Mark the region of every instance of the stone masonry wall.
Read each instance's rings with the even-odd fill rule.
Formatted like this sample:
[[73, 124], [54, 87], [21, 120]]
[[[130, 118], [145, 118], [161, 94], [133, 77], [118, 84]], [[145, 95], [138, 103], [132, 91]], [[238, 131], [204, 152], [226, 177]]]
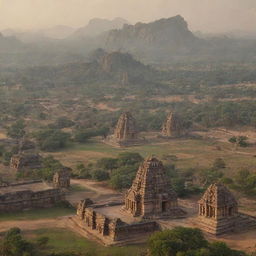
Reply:
[[28, 190], [8, 193], [1, 195], [0, 196], [0, 212], [8, 212], [17, 211], [34, 208], [46, 208], [51, 207], [57, 202], [64, 200], [64, 194], [58, 189], [49, 189], [47, 190], [39, 191], [35, 192]]

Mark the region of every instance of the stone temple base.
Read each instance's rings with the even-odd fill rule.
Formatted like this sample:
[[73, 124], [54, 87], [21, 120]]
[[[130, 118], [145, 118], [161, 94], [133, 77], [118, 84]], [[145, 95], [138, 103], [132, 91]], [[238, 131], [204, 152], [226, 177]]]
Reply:
[[233, 217], [216, 220], [211, 218], [207, 218], [199, 216], [197, 219], [198, 219], [198, 224], [201, 229], [206, 232], [217, 236], [220, 235], [227, 233], [234, 232], [236, 231], [236, 225], [239, 219], [238, 216], [233, 216]]
[[122, 234], [119, 239], [114, 239], [107, 235], [103, 235], [99, 233], [97, 229], [92, 229], [86, 226], [83, 220], [80, 220], [78, 216], [74, 216], [69, 218], [68, 226], [73, 230], [83, 236], [91, 240], [93, 240], [105, 246], [121, 246], [135, 244], [141, 244], [147, 242], [148, 238], [151, 236], [154, 231], [158, 231], [160, 226], [155, 222], [132, 224], [128, 225], [120, 230]]
[[[176, 208], [171, 209], [171, 211], [163, 213], [156, 215], [154, 214], [150, 215], [150, 214], [142, 216], [142, 219], [148, 220], [152, 220], [169, 219], [174, 219], [185, 218], [187, 216], [187, 212], [182, 209], [178, 207]], [[130, 216], [134, 217], [131, 212], [127, 211], [124, 205], [121, 209], [122, 212]]]
[[126, 140], [118, 140], [112, 135], [110, 136], [108, 136], [103, 142], [109, 145], [116, 147], [124, 147], [135, 146], [140, 145], [145, 143], [147, 141], [144, 139], [139, 139], [141, 138], [136, 139]]

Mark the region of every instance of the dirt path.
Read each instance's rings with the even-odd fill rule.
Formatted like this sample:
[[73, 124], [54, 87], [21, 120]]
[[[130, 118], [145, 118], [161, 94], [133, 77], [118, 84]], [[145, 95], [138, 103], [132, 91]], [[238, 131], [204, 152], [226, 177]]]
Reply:
[[107, 194], [111, 194], [122, 195], [113, 189], [102, 186], [102, 183], [90, 180], [82, 179], [72, 179], [71, 182], [71, 184], [76, 184], [86, 188], [95, 192], [98, 194], [104, 195]]

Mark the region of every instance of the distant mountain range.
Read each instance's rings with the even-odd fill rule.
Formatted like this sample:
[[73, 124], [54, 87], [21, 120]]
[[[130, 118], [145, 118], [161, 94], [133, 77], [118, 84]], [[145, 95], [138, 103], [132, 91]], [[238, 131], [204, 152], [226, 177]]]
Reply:
[[113, 29], [118, 29], [122, 28], [124, 24], [128, 24], [130, 23], [126, 20], [121, 18], [116, 18], [112, 20], [103, 19], [97, 18], [93, 18], [95, 19], [90, 20], [88, 24], [88, 25], [85, 26], [80, 28], [74, 32], [71, 36], [71, 38], [79, 38], [94, 37], [99, 35], [105, 32], [109, 31]]
[[[33, 33], [14, 34], [18, 39], [11, 37], [0, 37], [0, 51], [5, 52], [9, 52], [2, 61], [0, 55], [0, 64], [15, 63], [25, 65], [48, 65], [61, 64], [73, 62], [85, 62], [92, 51], [98, 48], [102, 48], [109, 52], [114, 51], [127, 52], [148, 63], [165, 63], [185, 61], [201, 61], [205, 62], [214, 61], [243, 61], [254, 60], [256, 55], [256, 40], [245, 38], [234, 38], [226, 36], [218, 36], [212, 37], [194, 34], [189, 30], [188, 25], [184, 18], [179, 15], [174, 17], [163, 19], [148, 23], [138, 23], [134, 25], [128, 24], [129, 22], [121, 18], [117, 18], [112, 20], [98, 19], [93, 19], [84, 27], [75, 30], [71, 28], [63, 26], [59, 26], [46, 30]], [[18, 58], [14, 58], [12, 52], [18, 49], [22, 49]], [[5, 31], [5, 34], [12, 35], [10, 31]], [[21, 47], [26, 46], [26, 51]]]

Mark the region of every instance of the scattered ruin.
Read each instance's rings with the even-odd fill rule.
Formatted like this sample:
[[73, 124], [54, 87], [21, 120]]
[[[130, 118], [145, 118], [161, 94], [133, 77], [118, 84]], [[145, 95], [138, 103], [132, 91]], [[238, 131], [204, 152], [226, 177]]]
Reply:
[[70, 180], [71, 172], [69, 168], [65, 168], [65, 167], [61, 170], [56, 172], [53, 178], [53, 186], [56, 188], [65, 189], [69, 189], [70, 185]]
[[167, 118], [164, 123], [162, 129], [162, 136], [167, 137], [179, 137], [183, 135], [184, 135], [184, 129], [182, 121], [179, 116], [175, 112], [171, 112], [167, 117]]
[[7, 186], [0, 186], [0, 213], [5, 212], [14, 212], [19, 211], [36, 208], [48, 208], [54, 206], [58, 202], [65, 200], [65, 194], [58, 189], [53, 188], [49, 185], [41, 181], [30, 181], [28, 182], [15, 184], [11, 184]]
[[128, 112], [124, 112], [120, 117], [115, 128], [114, 133], [113, 135], [107, 137], [105, 141], [107, 143], [116, 146], [129, 146], [139, 144], [141, 141], [140, 137], [139, 139], [139, 134], [136, 127], [136, 122], [132, 115]]
[[154, 221], [139, 221], [129, 220], [128, 219], [129, 223], [123, 221], [121, 218], [126, 218], [120, 214], [120, 218], [109, 213], [105, 213], [106, 208], [111, 210], [113, 208], [118, 207], [119, 210], [122, 203], [109, 203], [105, 205], [100, 205], [89, 203], [86, 199], [80, 202], [77, 209], [77, 216], [72, 218], [71, 221], [75, 230], [79, 229], [84, 231], [88, 234], [97, 238], [102, 244], [107, 245], [123, 245], [129, 243], [135, 243], [139, 241], [144, 241], [155, 231], [159, 230], [159, 225]]
[[135, 179], [131, 187], [128, 191], [125, 196], [125, 205], [124, 210], [130, 214], [135, 217], [140, 216], [144, 218], [154, 218], [152, 219], [167, 217], [177, 217], [184, 216], [185, 212], [178, 207], [177, 195], [172, 188], [161, 161], [154, 157], [150, 157], [145, 160], [143, 164], [140, 166]]
[[209, 186], [209, 187], [199, 202], [198, 222], [202, 230], [206, 232], [210, 233], [214, 235], [220, 235], [226, 233], [243, 230], [249, 228], [256, 227], [256, 219], [251, 216], [238, 212], [238, 203], [233, 195], [222, 183], [216, 183]]
[[10, 163], [10, 168], [14, 169], [16, 171], [20, 171], [26, 169], [38, 169], [42, 167], [42, 158], [39, 154], [35, 153], [29, 153], [23, 152], [12, 156]]

